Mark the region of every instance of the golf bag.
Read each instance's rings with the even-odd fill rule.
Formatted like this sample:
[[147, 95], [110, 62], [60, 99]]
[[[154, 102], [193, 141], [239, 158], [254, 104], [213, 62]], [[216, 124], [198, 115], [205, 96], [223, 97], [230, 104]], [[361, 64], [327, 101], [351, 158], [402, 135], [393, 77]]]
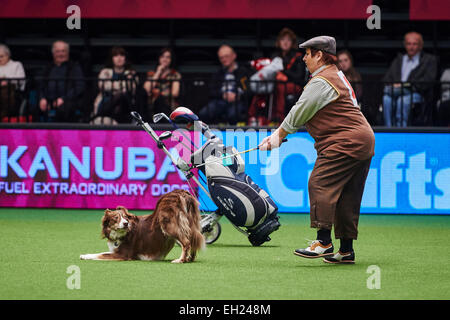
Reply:
[[[222, 140], [215, 136], [206, 124], [200, 121], [192, 111], [184, 107], [179, 107], [171, 113], [170, 118], [161, 113], [153, 115], [153, 119], [155, 123], [165, 117], [177, 129], [175, 121], [187, 123], [189, 127], [195, 122], [200, 123], [201, 131], [208, 141], [203, 146], [191, 155], [191, 163], [189, 164], [180, 157], [174, 158], [164, 144], [164, 140], [172, 136], [171, 132], [167, 131], [158, 136], [149, 124], [143, 121], [142, 117], [135, 111], [131, 112], [132, 118], [144, 129], [171, 160], [173, 164], [185, 174], [187, 181], [193, 180], [218, 207], [217, 212], [202, 215], [201, 224], [202, 230], [206, 243], [210, 244], [217, 240], [220, 235], [221, 229], [218, 220], [224, 215], [228, 218], [234, 227], [247, 236], [253, 246], [259, 246], [270, 239], [269, 235], [280, 227], [277, 214], [278, 208], [266, 192], [255, 184], [249, 176], [245, 174], [245, 165], [243, 159], [234, 147], [225, 146]], [[192, 169], [198, 169], [206, 176], [208, 191], [193, 173]], [[196, 193], [191, 187], [191, 192]], [[191, 145], [195, 145], [191, 139]], [[243, 230], [242, 226], [248, 230]]]
[[222, 140], [212, 134], [206, 126], [206, 130], [202, 130], [208, 140], [201, 148], [192, 154], [191, 159], [192, 164], [205, 163], [198, 169], [205, 174], [211, 198], [218, 208], [217, 214], [226, 216], [235, 226], [248, 228], [249, 234], [249, 239], [252, 244], [257, 246], [270, 239], [268, 235], [279, 228], [278, 216], [277, 215], [278, 209], [276, 205], [265, 190], [261, 189], [245, 172], [245, 164], [240, 154], [223, 159], [222, 158], [239, 152], [233, 147], [224, 145]]

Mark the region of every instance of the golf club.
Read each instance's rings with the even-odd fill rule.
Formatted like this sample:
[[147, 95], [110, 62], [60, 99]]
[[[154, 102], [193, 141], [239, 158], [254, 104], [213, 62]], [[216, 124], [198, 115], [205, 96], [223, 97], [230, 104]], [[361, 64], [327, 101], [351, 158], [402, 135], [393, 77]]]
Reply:
[[197, 177], [192, 174], [186, 173], [191, 169], [187, 163], [180, 157], [176, 160], [166, 147], [152, 128], [147, 122], [144, 122], [140, 114], [134, 110], [130, 114], [137, 122], [152, 138], [157, 144], [158, 148], [162, 149], [164, 153], [168, 156], [174, 165], [181, 170], [186, 177], [187, 180], [192, 179], [196, 182], [199, 187], [203, 190], [208, 197], [212, 200], [211, 196], [204, 186], [198, 181]]
[[[166, 114], [162, 113], [158, 113], [153, 115], [153, 122], [156, 123], [157, 123], [163, 119], [163, 118], [167, 120], [175, 129], [180, 131], [184, 138], [188, 139], [193, 147], [197, 149], [199, 149], [191, 139], [190, 137], [186, 136], [182, 130], [177, 126], [175, 122], [170, 119]], [[181, 142], [180, 140], [179, 142]]]
[[[215, 160], [205, 162], [197, 165], [194, 165], [191, 167], [196, 168], [197, 168], [205, 165], [211, 163], [220, 162], [226, 159], [233, 157], [240, 154], [244, 154], [252, 151], [259, 150], [259, 146], [254, 148], [253, 148], [243, 151], [228, 155]], [[282, 141], [282, 143], [286, 142], [288, 141], [285, 137]]]
[[164, 131], [159, 137], [159, 138], [161, 141], [166, 140], [170, 138], [174, 139], [176, 141], [181, 144], [188, 150], [192, 149], [191, 148], [191, 146], [189, 146], [184, 143], [175, 135], [170, 131]]
[[168, 139], [172, 137], [172, 132], [168, 131], [164, 131], [166, 132], [161, 133], [159, 137], [160, 140], [164, 140]]

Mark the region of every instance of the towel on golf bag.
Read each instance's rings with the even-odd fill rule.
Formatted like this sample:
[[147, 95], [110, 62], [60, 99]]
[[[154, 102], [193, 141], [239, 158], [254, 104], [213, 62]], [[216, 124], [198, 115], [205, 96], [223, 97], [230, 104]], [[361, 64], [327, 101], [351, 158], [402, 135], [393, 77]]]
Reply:
[[265, 190], [261, 189], [245, 172], [245, 164], [241, 156], [239, 155], [225, 159], [220, 158], [239, 152], [233, 146], [225, 146], [219, 138], [215, 137], [210, 140], [192, 155], [192, 163], [207, 163], [199, 169], [206, 175], [209, 190], [213, 201], [219, 209], [219, 213], [225, 215], [234, 225], [247, 228], [252, 229], [265, 221], [268, 217], [272, 218], [276, 216], [278, 209], [276, 205]]

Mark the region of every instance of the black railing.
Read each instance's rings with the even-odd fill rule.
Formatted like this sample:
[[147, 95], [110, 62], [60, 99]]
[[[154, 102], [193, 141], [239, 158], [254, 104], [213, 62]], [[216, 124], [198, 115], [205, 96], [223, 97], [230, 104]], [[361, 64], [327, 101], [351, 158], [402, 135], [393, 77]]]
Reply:
[[[279, 123], [295, 103], [302, 92], [302, 88], [286, 82], [270, 81], [230, 81], [214, 83], [209, 79], [201, 78], [174, 80], [154, 80], [132, 76], [116, 80], [92, 78], [72, 79], [27, 78], [1, 79], [0, 94], [0, 122], [60, 122], [104, 124], [130, 123], [129, 111], [136, 110], [141, 113], [146, 120], [150, 121], [153, 114], [160, 112], [170, 113], [176, 107], [182, 105], [189, 107], [206, 122], [211, 124], [228, 123], [232, 125], [241, 124], [267, 125]], [[448, 119], [443, 119], [439, 109], [448, 108], [450, 101], [450, 82], [389, 83], [376, 81], [365, 81], [352, 84], [362, 111], [372, 126], [430, 126], [441, 125], [448, 126]], [[174, 90], [175, 82], [179, 83], [178, 90]]]
[[376, 81], [364, 81], [353, 85], [354, 89], [359, 84], [362, 91], [361, 98], [358, 100], [362, 110], [366, 117], [372, 125], [378, 125], [390, 127], [425, 126], [449, 125], [450, 119], [439, 119], [444, 117], [438, 108], [447, 103], [443, 93], [450, 90], [449, 82], [438, 82], [440, 81], [428, 82], [423, 81], [411, 83], [407, 82], [399, 83]]

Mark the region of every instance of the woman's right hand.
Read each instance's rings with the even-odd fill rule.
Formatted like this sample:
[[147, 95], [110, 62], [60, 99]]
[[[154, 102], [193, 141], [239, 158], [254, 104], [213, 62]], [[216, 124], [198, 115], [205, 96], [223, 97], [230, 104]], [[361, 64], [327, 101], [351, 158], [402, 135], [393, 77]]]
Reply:
[[157, 70], [156, 68], [155, 76], [156, 74], [158, 78], [159, 76], [166, 68], [164, 65], [158, 65]]
[[270, 151], [272, 149], [271, 140], [271, 136], [267, 136], [269, 137], [265, 137], [262, 142], [258, 145], [260, 151]]

